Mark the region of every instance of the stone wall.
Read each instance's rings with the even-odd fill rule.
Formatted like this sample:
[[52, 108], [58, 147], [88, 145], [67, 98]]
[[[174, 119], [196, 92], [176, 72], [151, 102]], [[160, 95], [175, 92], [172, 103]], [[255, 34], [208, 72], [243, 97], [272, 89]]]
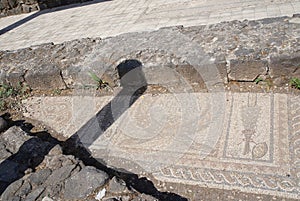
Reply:
[[[57, 88], [62, 89], [68, 88], [72, 89], [82, 82], [77, 77], [84, 74], [83, 69], [88, 67], [97, 74], [103, 74], [102, 70], [106, 69], [104, 74], [113, 84], [118, 82], [114, 68], [123, 59], [137, 59], [147, 66], [160, 66], [162, 76], [163, 66], [196, 66], [202, 62], [197, 62], [202, 55], [195, 54], [195, 48], [201, 47], [203, 55], [210, 57], [223, 79], [223, 84], [237, 83], [241, 85], [245, 83], [251, 83], [255, 86], [265, 85], [268, 87], [283, 88], [288, 84], [290, 79], [296, 77], [300, 78], [300, 67], [299, 36], [300, 24], [295, 23], [299, 17], [295, 16], [291, 18], [287, 17], [254, 21], [239, 21], [225, 22], [207, 26], [189, 27], [171, 27], [152, 32], [136, 33], [130, 33], [106, 39], [84, 39], [66, 42], [61, 44], [45, 44], [13, 51], [0, 51], [0, 82], [16, 85], [20, 82], [26, 83], [33, 89], [45, 90], [49, 88], [53, 89]], [[93, 82], [90, 77], [82, 78], [83, 80]], [[257, 85], [255, 80], [264, 80]], [[182, 44], [182, 48], [178, 48], [178, 44]], [[96, 57], [97, 62], [92, 62]], [[186, 73], [192, 74], [192, 70]]]
[[11, 15], [19, 14], [24, 13], [28, 13], [32, 11], [40, 10], [57, 7], [71, 4], [87, 2], [92, 0], [0, 0], [0, 18], [3, 17]]
[[25, 13], [26, 13], [37, 10], [39, 9], [38, 0], [1, 0], [0, 3], [0, 17], [3, 17], [16, 14]]
[[78, 3], [81, 3], [90, 1], [92, 0], [38, 0], [39, 6], [41, 10], [44, 9], [57, 7], [67, 5]]

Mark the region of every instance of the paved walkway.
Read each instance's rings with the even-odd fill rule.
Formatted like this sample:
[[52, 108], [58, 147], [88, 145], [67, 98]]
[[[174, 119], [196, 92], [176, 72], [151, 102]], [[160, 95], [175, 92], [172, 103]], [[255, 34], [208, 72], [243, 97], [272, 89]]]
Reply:
[[289, 16], [296, 13], [300, 13], [300, 0], [251, 0], [247, 1], [239, 0], [167, 0], [142, 0], [138, 1], [130, 0], [114, 0], [110, 1], [94, 1], [94, 3], [76, 7], [64, 7], [64, 9], [55, 10], [51, 10], [2, 18], [0, 20], [0, 32], [4, 33], [0, 37], [0, 50], [12, 50], [49, 42], [59, 43], [70, 40], [91, 37], [107, 37], [129, 32], [152, 30], [168, 26], [180, 25], [189, 26], [210, 24], [228, 20], [258, 19], [270, 17]]

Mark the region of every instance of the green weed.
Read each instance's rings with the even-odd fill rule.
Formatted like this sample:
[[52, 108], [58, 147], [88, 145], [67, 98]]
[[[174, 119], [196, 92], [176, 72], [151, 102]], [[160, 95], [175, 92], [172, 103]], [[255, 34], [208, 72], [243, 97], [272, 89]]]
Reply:
[[59, 95], [63, 92], [62, 91], [61, 89], [54, 89], [53, 92], [53, 94], [58, 95]]
[[300, 89], [300, 79], [298, 78], [291, 78], [290, 83], [291, 86], [297, 89]]
[[88, 72], [89, 76], [97, 83], [96, 88], [97, 86], [97, 90], [100, 89], [109, 88], [111, 89], [108, 82], [105, 81], [98, 77], [95, 73], [91, 72]]
[[258, 77], [253, 81], [257, 84], [262, 81], [264, 81], [262, 78]]
[[31, 90], [27, 85], [23, 83], [19, 83], [17, 86], [13, 86], [9, 84], [5, 84], [4, 83], [0, 84], [0, 110], [2, 111], [15, 106], [23, 99], [28, 97], [30, 94]]

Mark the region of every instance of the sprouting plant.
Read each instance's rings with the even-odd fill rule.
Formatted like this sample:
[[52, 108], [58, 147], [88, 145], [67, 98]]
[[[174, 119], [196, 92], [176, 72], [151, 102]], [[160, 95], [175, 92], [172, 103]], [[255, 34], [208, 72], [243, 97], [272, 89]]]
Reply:
[[268, 90], [270, 90], [274, 85], [272, 80], [271, 79], [267, 79], [266, 81]]
[[0, 99], [0, 111], [2, 111], [6, 109], [6, 104], [4, 100], [2, 99]]
[[264, 80], [260, 77], [258, 77], [253, 81], [257, 84], [262, 81]]
[[16, 94], [16, 90], [10, 85], [6, 84], [0, 84], [0, 98], [7, 98], [11, 96]]
[[28, 98], [29, 95], [31, 91], [31, 88], [25, 83], [23, 83], [19, 82], [15, 90], [16, 90], [16, 95], [17, 95], [23, 98]]
[[300, 89], [300, 79], [298, 78], [291, 78], [290, 83], [291, 86], [297, 89]]
[[97, 90], [99, 89], [108, 88], [106, 87], [110, 88], [109, 83], [105, 81], [98, 77], [95, 73], [91, 72], [88, 73], [91, 78], [97, 83]]
[[13, 86], [9, 84], [1, 83], [0, 86], [0, 110], [2, 111], [13, 106], [18, 105], [21, 99], [26, 98], [29, 96], [31, 90], [28, 85], [27, 85], [23, 83], [19, 83], [15, 86]]
[[55, 95], [60, 95], [62, 92], [62, 90], [60, 89], [54, 89], [53, 92]]

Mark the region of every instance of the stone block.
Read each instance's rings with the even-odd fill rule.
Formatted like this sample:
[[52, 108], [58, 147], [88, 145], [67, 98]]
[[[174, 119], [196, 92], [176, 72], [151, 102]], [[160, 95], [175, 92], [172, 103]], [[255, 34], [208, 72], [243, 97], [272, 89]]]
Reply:
[[8, 0], [8, 2], [11, 8], [12, 8], [16, 7], [18, 3], [17, 0]]
[[7, 0], [2, 0], [1, 3], [3, 8], [9, 9], [7, 8], [9, 8], [9, 4]]
[[55, 66], [51, 64], [44, 64], [38, 69], [31, 69], [26, 73], [25, 78], [26, 83], [28, 84], [30, 88], [35, 89], [43, 90], [56, 89], [62, 89], [66, 88], [65, 84], [61, 76], [61, 72], [60, 69]]
[[72, 177], [66, 180], [65, 185], [64, 199], [70, 200], [84, 198], [92, 193], [95, 189], [104, 185], [108, 179], [108, 175], [104, 172], [97, 169], [93, 167], [87, 166], [78, 173], [73, 175]]
[[283, 85], [289, 82], [290, 79], [294, 77], [300, 78], [300, 54], [295, 54], [293, 55], [284, 55], [277, 57], [271, 57], [270, 66], [270, 70], [269, 72], [271, 77], [278, 86]]
[[18, 71], [7, 74], [6, 80], [8, 84], [9, 83], [12, 86], [16, 87], [20, 85], [19, 84], [25, 81], [24, 78], [24, 72], [19, 71], [17, 72]]
[[263, 75], [267, 74], [267, 69], [268, 65], [267, 61], [258, 60], [252, 61], [235, 60], [231, 60], [230, 63], [230, 67], [228, 75], [229, 79], [229, 80], [240, 81], [246, 81], [253, 82], [259, 75]]

